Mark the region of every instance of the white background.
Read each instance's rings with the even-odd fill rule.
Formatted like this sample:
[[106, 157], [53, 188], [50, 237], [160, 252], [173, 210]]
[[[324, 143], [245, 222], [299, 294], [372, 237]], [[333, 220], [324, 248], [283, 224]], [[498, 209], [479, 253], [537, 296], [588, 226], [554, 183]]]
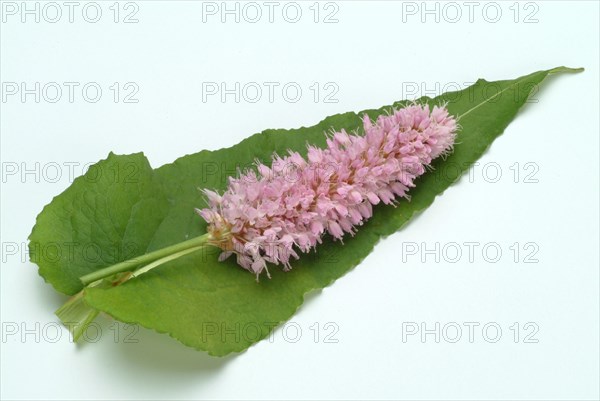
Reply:
[[[595, 399], [599, 398], [598, 149], [599, 5], [593, 1], [556, 1], [477, 3], [471, 16], [465, 2], [427, 4], [439, 14], [424, 14], [422, 3], [343, 1], [320, 6], [317, 24], [311, 2], [300, 4], [302, 16], [296, 24], [285, 20], [280, 2], [270, 24], [267, 6], [259, 2], [263, 19], [251, 24], [256, 12], [240, 3], [240, 22], [230, 15], [204, 13], [201, 1], [139, 1], [120, 4], [117, 24], [112, 1], [99, 3], [103, 15], [97, 23], [87, 22], [81, 14], [86, 2], [79, 2], [70, 24], [67, 6], [58, 1], [63, 18], [52, 24], [56, 10], [39, 2], [40, 21], [22, 12], [22, 3], [2, 2], [1, 51], [1, 156], [2, 162], [1, 399], [296, 399], [319, 398], [354, 399], [506, 399]], [[66, 299], [44, 283], [26, 257], [26, 239], [41, 208], [70, 184], [70, 173], [81, 174], [84, 164], [104, 158], [110, 150], [122, 154], [143, 151], [155, 168], [187, 153], [230, 146], [261, 129], [309, 126], [334, 113], [385, 106], [397, 100], [464, 87], [481, 76], [489, 80], [506, 79], [561, 65], [587, 68], [584, 73], [550, 78], [481, 160], [470, 178], [465, 177], [404, 229], [380, 243], [362, 264], [330, 287], [310, 296], [286, 330], [277, 329], [272, 342], [262, 341], [242, 354], [220, 359], [187, 348], [168, 337], [143, 329], [132, 336], [138, 343], [128, 343], [125, 328], [101, 317], [102, 336], [96, 344], [72, 345], [65, 329], [57, 334], [54, 312]], [[218, 95], [202, 98], [205, 83], [279, 82], [271, 103], [266, 90], [256, 103], [229, 95], [223, 103]], [[51, 104], [56, 92], [42, 93], [38, 104], [32, 96], [8, 95], [12, 83], [27, 85], [78, 82], [71, 104], [65, 85], [61, 99]], [[127, 81], [137, 85], [136, 103], [114, 102], [111, 84], [119, 82], [122, 97]], [[281, 87], [290, 81], [302, 87], [302, 97], [294, 103], [282, 96]], [[81, 88], [92, 81], [104, 91], [95, 104], [82, 97]], [[481, 248], [490, 243], [503, 249], [498, 262], [486, 262]], [[340, 90], [326, 103], [324, 85], [329, 82]], [[431, 331], [439, 324], [439, 343], [431, 333], [421, 339], [422, 322]], [[455, 254], [448, 243], [457, 243], [464, 255], [457, 263], [450, 263]], [[471, 263], [464, 242], [479, 242]], [[123, 23], [124, 16], [136, 10], [137, 23]], [[439, 244], [439, 260], [423, 251]], [[316, 81], [322, 89], [316, 101], [310, 88]], [[473, 341], [469, 342], [468, 322], [476, 323]], [[324, 17], [334, 11], [338, 22], [324, 23]], [[462, 337], [453, 344], [456, 325], [462, 327]], [[299, 326], [303, 334], [296, 343], [290, 341]], [[333, 344], [323, 337], [337, 327]], [[204, 11], [222, 7], [220, 2], [204, 5]], [[533, 249], [535, 263], [523, 263]], [[512, 244], [521, 247], [516, 263]], [[418, 327], [419, 333], [408, 336], [406, 329]], [[87, 5], [88, 19], [94, 18], [94, 10]], [[293, 19], [295, 10], [288, 8], [286, 18]]]

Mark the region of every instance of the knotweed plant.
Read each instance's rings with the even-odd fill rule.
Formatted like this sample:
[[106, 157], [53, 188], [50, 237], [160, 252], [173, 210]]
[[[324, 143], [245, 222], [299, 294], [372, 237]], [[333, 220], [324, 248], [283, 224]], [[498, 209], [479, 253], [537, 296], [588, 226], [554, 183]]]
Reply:
[[[318, 125], [276, 134], [279, 154], [255, 153], [266, 158], [228, 178], [218, 190], [206, 186], [195, 194], [193, 188], [201, 178], [202, 164], [225, 160], [244, 164], [248, 153], [270, 136], [258, 134], [233, 147], [183, 156], [175, 163], [153, 169], [144, 154], [110, 155], [95, 166], [114, 172], [132, 164], [138, 173], [134, 182], [106, 176], [98, 182], [81, 177], [40, 212], [30, 235], [30, 259], [38, 265], [40, 275], [62, 293], [73, 295], [55, 314], [70, 328], [76, 341], [101, 310], [125, 322], [138, 323], [168, 334], [189, 346], [220, 356], [244, 350], [274, 329], [264, 322], [283, 322], [297, 309], [307, 291], [322, 288], [355, 266], [381, 237], [400, 227], [413, 214], [424, 209], [474, 163], [511, 122], [540, 83], [550, 75], [584, 71], [580, 68], [559, 67], [531, 73], [514, 79], [491, 82], [481, 79], [461, 91], [445, 93], [430, 101], [432, 105], [408, 103], [367, 113], [361, 120], [353, 113], [330, 117]], [[257, 337], [222, 341], [227, 336], [206, 337], [205, 323], [218, 321], [223, 331], [232, 325], [258, 324]], [[301, 274], [283, 273], [269, 283], [272, 273], [306, 268], [295, 260], [306, 254], [333, 250], [353, 254], [329, 264], [325, 258], [309, 258], [314, 268]], [[460, 152], [452, 153], [452, 161], [459, 169], [450, 177], [437, 170], [424, 180], [417, 178], [433, 168], [434, 160], [452, 152], [461, 121]], [[121, 257], [130, 242], [146, 248], [162, 242], [174, 244], [109, 266], [107, 261]], [[323, 142], [298, 146], [298, 138], [313, 138], [323, 125], [353, 127], [326, 132]], [[208, 247], [220, 250], [219, 261], [229, 258], [228, 265], [211, 258], [177, 259]], [[366, 222], [383, 208], [390, 217], [385, 230]], [[67, 253], [38, 251], [57, 242], [76, 245]], [[190, 222], [206, 232], [179, 243]], [[103, 252], [100, 258], [88, 260], [88, 243]], [[139, 275], [176, 259], [166, 268], [136, 280]], [[355, 234], [360, 241], [348, 241]], [[330, 241], [341, 242], [332, 248]], [[283, 302], [272, 301], [280, 295]]]

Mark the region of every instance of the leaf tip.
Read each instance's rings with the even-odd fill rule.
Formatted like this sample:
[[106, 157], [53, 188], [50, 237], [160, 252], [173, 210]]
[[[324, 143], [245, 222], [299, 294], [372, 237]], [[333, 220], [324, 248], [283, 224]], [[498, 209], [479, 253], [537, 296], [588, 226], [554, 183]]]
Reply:
[[576, 73], [583, 72], [585, 69], [583, 67], [573, 68], [564, 66], [560, 66], [552, 69], [548, 71], [548, 74], [565, 73]]

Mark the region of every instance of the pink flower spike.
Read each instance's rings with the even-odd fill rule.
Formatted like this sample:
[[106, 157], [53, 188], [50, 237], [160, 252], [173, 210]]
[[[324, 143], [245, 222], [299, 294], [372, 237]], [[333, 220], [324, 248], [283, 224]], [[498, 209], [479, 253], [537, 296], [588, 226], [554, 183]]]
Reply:
[[429, 105], [414, 104], [397, 110], [388, 115], [379, 115], [373, 122], [367, 115], [363, 116], [364, 135], [350, 134], [342, 130], [328, 137], [326, 149], [320, 149], [309, 145], [306, 159], [296, 152], [288, 150], [288, 156], [273, 155], [271, 168], [256, 162], [258, 174], [252, 170], [246, 171], [237, 178], [230, 177], [228, 189], [221, 195], [211, 190], [203, 190], [209, 207], [196, 212], [208, 223], [209, 242], [224, 250], [218, 260], [223, 260], [235, 252], [238, 264], [258, 276], [264, 271], [268, 274], [267, 263], [282, 264], [285, 270], [291, 269], [290, 258], [299, 258], [296, 249], [306, 253], [322, 242], [322, 238], [327, 232], [336, 240], [341, 240], [346, 233], [354, 235], [356, 228], [372, 216], [372, 206], [379, 203], [396, 204], [396, 198], [409, 199], [408, 191], [418, 176], [424, 173], [433, 160], [452, 151], [457, 129], [456, 119], [450, 115], [445, 107], [434, 106], [430, 113]]

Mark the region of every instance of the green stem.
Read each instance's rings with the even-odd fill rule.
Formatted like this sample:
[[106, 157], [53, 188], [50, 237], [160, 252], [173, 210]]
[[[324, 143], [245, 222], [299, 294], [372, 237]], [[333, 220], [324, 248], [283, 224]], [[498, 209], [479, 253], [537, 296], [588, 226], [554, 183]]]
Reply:
[[96, 317], [100, 312], [88, 306], [83, 299], [83, 292], [80, 292], [71, 298], [61, 307], [55, 313], [64, 325], [68, 328], [71, 333], [73, 338], [73, 342], [77, 342], [83, 334], [88, 326]]
[[[83, 334], [88, 326], [96, 317], [99, 313], [99, 311], [89, 306], [84, 302], [83, 291], [81, 291], [73, 296], [55, 312], [61, 321], [70, 331], [73, 337], [73, 341], [76, 343]], [[93, 283], [93, 286], [107, 287], [107, 284], [103, 282]]]
[[200, 245], [193, 248], [186, 249], [159, 259], [153, 262], [134, 271], [128, 279], [136, 277], [158, 266], [185, 255], [196, 251], [201, 249], [205, 247], [205, 245]]
[[92, 283], [120, 272], [133, 271], [137, 267], [162, 260], [161, 264], [183, 255], [200, 249], [207, 245], [211, 238], [209, 234], [205, 234], [200, 236], [142, 255], [93, 272], [79, 278], [85, 287]]

